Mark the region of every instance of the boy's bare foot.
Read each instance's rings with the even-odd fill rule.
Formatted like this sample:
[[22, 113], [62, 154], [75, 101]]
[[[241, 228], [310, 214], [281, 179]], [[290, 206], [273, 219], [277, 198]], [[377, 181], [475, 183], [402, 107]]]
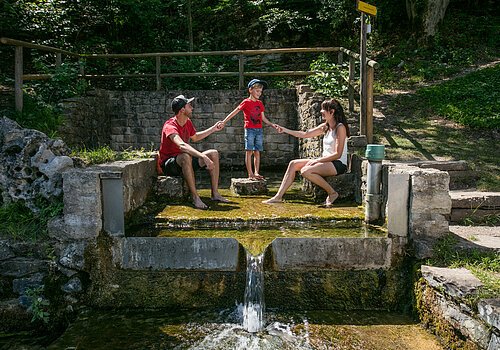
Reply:
[[325, 206], [329, 207], [330, 205], [331, 207], [334, 202], [339, 196], [340, 195], [336, 192], [333, 193], [327, 196], [325, 203]]
[[211, 198], [212, 201], [215, 201], [223, 203], [230, 203], [231, 201], [223, 197], [219, 194], [220, 195], [216, 195]]
[[193, 205], [194, 203], [195, 208], [200, 209], [206, 209], [209, 207], [204, 203], [202, 202], [200, 198], [197, 198], [193, 200]]
[[255, 179], [259, 180], [263, 180], [265, 179], [264, 176], [263, 176], [259, 174], [257, 172], [254, 176]]
[[267, 200], [262, 201], [262, 203], [266, 204], [283, 203], [283, 200], [279, 198], [271, 197], [273, 198], [271, 198]]

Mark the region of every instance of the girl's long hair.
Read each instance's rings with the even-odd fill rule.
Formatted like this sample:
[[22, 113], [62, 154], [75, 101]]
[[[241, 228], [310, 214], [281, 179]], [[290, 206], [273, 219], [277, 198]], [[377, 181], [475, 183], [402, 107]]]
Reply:
[[[344, 113], [342, 105], [336, 100], [334, 99], [330, 99], [323, 101], [321, 105], [322, 109], [327, 110], [329, 111], [334, 110], [334, 118], [338, 126], [341, 122], [345, 127], [346, 129], [346, 133], [347, 137], [350, 137], [350, 132], [347, 120]], [[327, 132], [329, 128], [333, 127], [327, 124], [327, 129], [326, 127], [325, 132]]]

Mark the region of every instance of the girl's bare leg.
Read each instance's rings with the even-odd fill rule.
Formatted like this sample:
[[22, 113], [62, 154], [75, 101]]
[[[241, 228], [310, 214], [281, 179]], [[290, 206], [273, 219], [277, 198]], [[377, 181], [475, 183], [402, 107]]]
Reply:
[[327, 197], [325, 201], [325, 205], [330, 206], [337, 199], [339, 195], [333, 188], [325, 179], [326, 176], [335, 176], [337, 173], [335, 168], [331, 162], [327, 163], [322, 163], [316, 164], [310, 167], [304, 167], [301, 172], [302, 176], [315, 184], [319, 186], [327, 192]]
[[299, 159], [295, 160], [292, 160], [289, 164], [279, 188], [279, 189], [275, 196], [262, 202], [266, 204], [278, 203], [282, 202], [283, 195], [285, 194], [288, 189], [293, 183], [295, 179], [296, 172], [301, 170], [309, 160], [307, 159]]

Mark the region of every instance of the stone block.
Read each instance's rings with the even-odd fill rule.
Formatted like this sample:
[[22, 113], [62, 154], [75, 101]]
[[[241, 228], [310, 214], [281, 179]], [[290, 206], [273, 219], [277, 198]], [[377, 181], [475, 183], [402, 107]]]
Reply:
[[455, 298], [464, 298], [476, 295], [484, 284], [468, 270], [464, 268], [444, 268], [422, 265], [421, 268], [422, 275], [426, 280], [433, 288], [446, 293], [448, 295]]
[[387, 204], [386, 208], [387, 212], [387, 227], [390, 235], [401, 236], [406, 237], [408, 234], [408, 224], [409, 194], [410, 176], [406, 173], [393, 173], [389, 172], [388, 176], [387, 193]]
[[237, 195], [255, 195], [266, 194], [268, 193], [267, 184], [266, 180], [261, 180], [245, 178], [232, 178], [231, 181], [231, 187], [230, 185], [231, 192]]
[[451, 191], [450, 194], [452, 201], [452, 208], [477, 209], [500, 209], [500, 193], [496, 192], [465, 191]]
[[500, 298], [496, 298], [494, 299], [484, 299], [478, 302], [478, 309], [480, 317], [488, 324], [493, 327], [500, 331]]
[[310, 270], [324, 269], [347, 270], [359, 270], [385, 268], [391, 267], [391, 239], [387, 238], [295, 238], [276, 238], [271, 244], [273, 263], [274, 269], [278, 271], [301, 270], [305, 271]]
[[144, 269], [157, 270], [189, 270], [222, 271], [234, 271], [238, 270], [240, 246], [236, 239], [228, 238], [167, 238], [145, 237], [137, 237], [135, 238], [124, 238], [118, 241], [113, 247], [113, 260], [120, 268], [125, 269], [140, 270]]
[[36, 259], [26, 258], [17, 257], [6, 261], [0, 262], [0, 275], [14, 277], [18, 278], [27, 276], [35, 273], [48, 271], [49, 263], [50, 262]]
[[157, 195], [164, 197], [171, 198], [183, 198], [189, 195], [189, 191], [183, 177], [162, 176], [158, 176], [155, 190]]

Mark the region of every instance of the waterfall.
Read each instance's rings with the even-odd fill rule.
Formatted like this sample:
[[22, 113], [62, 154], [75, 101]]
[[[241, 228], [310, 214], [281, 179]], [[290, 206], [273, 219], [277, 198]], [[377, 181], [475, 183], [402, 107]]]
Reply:
[[263, 318], [265, 305], [264, 300], [264, 282], [263, 265], [264, 253], [257, 256], [254, 256], [247, 252], [247, 269], [245, 293], [244, 297], [243, 316], [243, 327], [249, 332], [254, 333], [262, 330], [264, 326], [264, 320]]

